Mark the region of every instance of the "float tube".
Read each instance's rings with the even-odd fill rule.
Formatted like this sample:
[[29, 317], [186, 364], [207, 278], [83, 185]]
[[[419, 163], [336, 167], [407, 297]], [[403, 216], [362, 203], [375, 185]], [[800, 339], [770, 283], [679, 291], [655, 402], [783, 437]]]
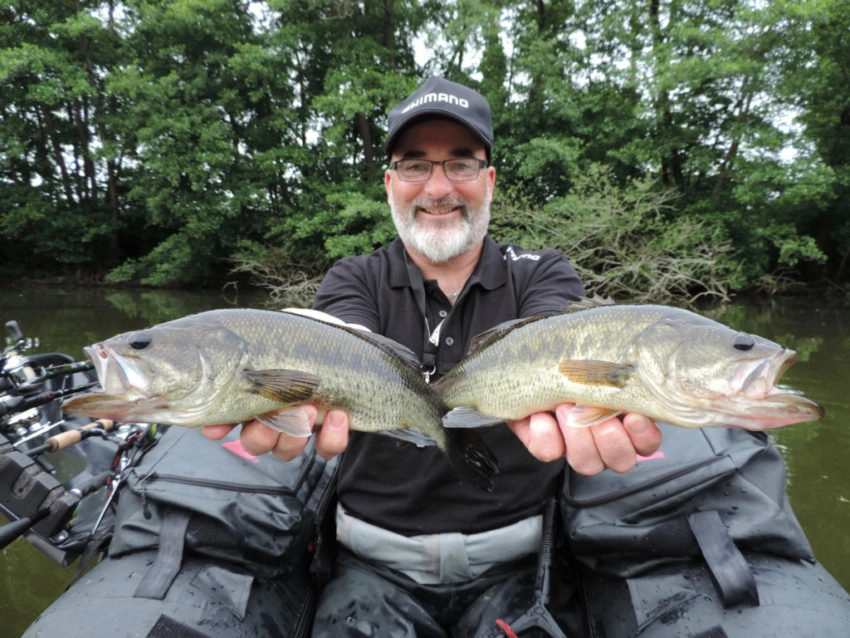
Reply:
[[[82, 422], [62, 418], [59, 395], [91, 384], [90, 371], [76, 371], [71, 357], [38, 355], [30, 367], [43, 382], [36, 405], [32, 375], [19, 375], [22, 363], [8, 355], [2, 371], [0, 434], [0, 509], [17, 526], [27, 519], [26, 539], [63, 566], [80, 560], [75, 581], [30, 627], [23, 637], [89, 638], [93, 636], [161, 638], [301, 637], [309, 635], [318, 592], [329, 577], [334, 553], [333, 516], [336, 462], [324, 462], [312, 449], [287, 464], [269, 455], [254, 457], [243, 451], [235, 432], [217, 443], [204, 438], [198, 430], [115, 423], [79, 434], [80, 443], [47, 459], [42, 452], [50, 433], [83, 428]], [[526, 609], [503, 609], [498, 600], [489, 601], [494, 623], [491, 638], [528, 635], [529, 630], [573, 638], [663, 638], [846, 637], [850, 626], [850, 596], [817, 561], [788, 503], [784, 461], [765, 434], [720, 428], [690, 430], [661, 424], [664, 434], [661, 450], [624, 475], [607, 472], [592, 478], [567, 472], [560, 493], [549, 500], [535, 596]], [[59, 462], [66, 452], [75, 456], [75, 475], [67, 480]], [[46, 429], [44, 437], [25, 433], [26, 428]]]

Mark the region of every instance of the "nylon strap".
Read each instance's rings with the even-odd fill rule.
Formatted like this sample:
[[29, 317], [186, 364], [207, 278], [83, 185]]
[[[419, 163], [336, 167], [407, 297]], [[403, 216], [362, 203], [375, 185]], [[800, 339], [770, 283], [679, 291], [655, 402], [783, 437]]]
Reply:
[[568, 638], [552, 616], [547, 607], [550, 591], [550, 578], [557, 509], [557, 501], [554, 496], [550, 496], [545, 503], [543, 518], [543, 529], [535, 586], [532, 603], [530, 608], [509, 624], [500, 619], [495, 621], [497, 627], [509, 638], [518, 638], [519, 633], [525, 635], [526, 630], [534, 628], [542, 629], [545, 634], [551, 638]]
[[[427, 316], [426, 298], [424, 280], [420, 271], [412, 262], [405, 251], [404, 256], [410, 283], [416, 303], [422, 317], [424, 325], [424, 336], [422, 361], [425, 371], [425, 379], [429, 382], [430, 375], [435, 372], [438, 346], [439, 342], [434, 343]], [[434, 331], [438, 335], [442, 322]]]
[[163, 517], [159, 540], [159, 549], [155, 559], [134, 593], [134, 597], [161, 600], [165, 597], [172, 583], [180, 571], [182, 563], [185, 536], [191, 514], [189, 511], [180, 509], [169, 509]]
[[172, 618], [164, 614], [161, 614], [145, 638], [208, 638], [208, 634], [204, 633], [194, 628]]
[[692, 513], [688, 518], [688, 523], [721, 594], [725, 608], [740, 606], [759, 606], [759, 597], [757, 587], [751, 568], [744, 557], [731, 538], [717, 511], [716, 510]]

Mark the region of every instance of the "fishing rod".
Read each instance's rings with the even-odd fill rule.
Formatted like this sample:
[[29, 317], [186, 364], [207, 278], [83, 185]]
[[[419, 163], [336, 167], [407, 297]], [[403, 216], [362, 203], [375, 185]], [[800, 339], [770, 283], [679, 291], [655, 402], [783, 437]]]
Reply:
[[35, 513], [29, 516], [24, 517], [0, 527], [0, 549], [3, 549], [49, 515], [51, 507], [45, 507], [40, 509]]
[[[41, 508], [31, 515], [24, 517], [0, 527], [0, 551], [48, 516], [52, 510], [52, 504]], [[87, 495], [105, 485], [112, 472], [107, 470], [96, 475], [87, 480], [81, 487], [75, 488], [68, 492], [80, 500]]]
[[[65, 418], [52, 422], [48, 425], [44, 427], [41, 427], [32, 431], [36, 427], [34, 425], [30, 427], [31, 433], [23, 436], [13, 443], [13, 447], [17, 449], [24, 443], [32, 439], [46, 436], [47, 432], [56, 428], [60, 427], [66, 423]], [[13, 425], [13, 420], [23, 414], [27, 414], [31, 411], [35, 411], [36, 417], [40, 416], [36, 408], [32, 408], [24, 413], [19, 413], [8, 420], [7, 425]], [[40, 425], [39, 423], [35, 425]]]
[[40, 406], [53, 400], [59, 398], [75, 393], [80, 392], [98, 385], [99, 382], [95, 381], [77, 387], [36, 393], [31, 395], [23, 396], [13, 396], [0, 398], [0, 418], [4, 417], [11, 412]]
[[[53, 453], [71, 446], [91, 436], [102, 435], [114, 428], [114, 421], [106, 419], [99, 419], [81, 427], [63, 432], [48, 438], [42, 444], [23, 453], [30, 457], [47, 452]], [[58, 499], [54, 499], [50, 506], [41, 507], [34, 513], [0, 527], [0, 549], [5, 547], [50, 515]], [[92, 477], [81, 486], [68, 491], [71, 495], [75, 496], [78, 501], [93, 491], [105, 485], [111, 476], [111, 472], [107, 470]]]
[[54, 453], [77, 443], [88, 437], [96, 435], [101, 436], [112, 429], [114, 425], [114, 421], [107, 419], [99, 419], [81, 427], [65, 431], [48, 438], [41, 444], [23, 452], [29, 456], [33, 456], [44, 453]]
[[[94, 369], [94, 364], [88, 361], [84, 361], [52, 366], [41, 369], [41, 373], [37, 376], [28, 377], [22, 382], [14, 380], [14, 375], [8, 375], [0, 379], [0, 393], [13, 393], [17, 395], [31, 394], [39, 390], [48, 380], [67, 376], [82, 372], [86, 372]], [[37, 368], [33, 359], [29, 358], [27, 362], [32, 367]]]
[[[13, 320], [6, 323], [6, 327], [11, 337], [12, 344], [3, 349], [0, 359], [0, 393], [6, 393], [11, 391], [26, 392], [52, 378], [94, 369], [93, 363], [87, 361], [77, 362], [66, 355], [59, 355], [55, 353], [26, 356], [24, 352], [39, 345], [38, 338], [25, 338], [17, 322]], [[57, 357], [67, 358], [67, 362], [56, 362]]]
[[94, 364], [88, 361], [82, 361], [45, 368], [40, 375], [25, 382], [17, 387], [17, 391], [22, 392], [26, 392], [31, 389], [38, 386], [49, 379], [87, 371], [94, 369]]

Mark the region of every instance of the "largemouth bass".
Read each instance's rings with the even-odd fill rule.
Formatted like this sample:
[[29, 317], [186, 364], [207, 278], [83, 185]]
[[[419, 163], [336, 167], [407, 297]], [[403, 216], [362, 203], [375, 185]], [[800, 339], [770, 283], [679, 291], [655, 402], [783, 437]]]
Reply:
[[570, 426], [589, 426], [625, 412], [634, 412], [684, 427], [727, 426], [757, 430], [820, 419], [824, 408], [797, 393], [775, 384], [796, 358], [796, 353], [762, 337], [743, 333], [687, 310], [661, 305], [617, 305], [597, 297], [559, 314], [521, 320], [485, 333], [473, 344], [469, 355], [437, 382], [436, 388], [451, 411], [442, 420], [447, 427], [473, 427], [522, 418], [537, 411], [550, 411], [563, 402], [576, 403], [578, 408], [571, 415]]
[[446, 409], [421, 376], [415, 354], [389, 338], [288, 312], [242, 309], [224, 309], [200, 313], [133, 332], [124, 333], [83, 349], [96, 368], [102, 391], [77, 396], [64, 403], [65, 412], [125, 422], [147, 422], [191, 427], [205, 425], [242, 422], [255, 418], [280, 431], [297, 436], [309, 436], [300, 419], [294, 417], [291, 408], [301, 404], [316, 404], [321, 412], [335, 408], [347, 411], [352, 429], [389, 435], [423, 446], [436, 444], [465, 477], [487, 488], [496, 469], [494, 456], [482, 441], [445, 430], [440, 421]]

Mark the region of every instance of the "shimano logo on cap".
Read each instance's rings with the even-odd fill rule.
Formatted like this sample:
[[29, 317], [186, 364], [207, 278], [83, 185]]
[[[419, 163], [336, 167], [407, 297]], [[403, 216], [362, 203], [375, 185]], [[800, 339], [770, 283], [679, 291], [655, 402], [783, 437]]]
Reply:
[[401, 113], [403, 114], [424, 104], [428, 104], [438, 102], [443, 102], [452, 105], [456, 105], [465, 109], [469, 109], [469, 101], [452, 94], [444, 93], [438, 93], [434, 92], [423, 95], [404, 107]]
[[470, 129], [481, 141], [485, 148], [489, 162], [493, 139], [493, 133], [490, 108], [485, 98], [473, 89], [437, 76], [432, 76], [425, 84], [390, 111], [387, 118], [388, 131], [384, 149], [389, 156], [393, 147], [407, 127], [430, 116], [453, 119]]

